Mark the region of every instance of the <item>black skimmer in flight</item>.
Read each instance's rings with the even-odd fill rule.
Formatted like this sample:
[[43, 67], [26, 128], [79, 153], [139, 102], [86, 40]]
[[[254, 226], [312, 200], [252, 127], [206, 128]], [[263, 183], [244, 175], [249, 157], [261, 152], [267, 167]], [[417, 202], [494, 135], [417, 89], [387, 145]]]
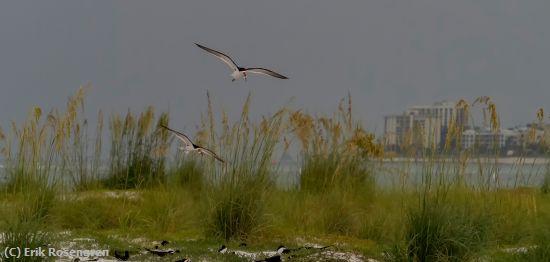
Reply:
[[239, 67], [230, 57], [223, 53], [196, 43], [195, 43], [198, 47], [214, 55], [220, 59], [228, 65], [233, 71], [231, 75], [232, 77], [232, 81], [242, 78], [244, 78], [246, 82], [248, 72], [249, 73], [254, 73], [266, 75], [282, 79], [288, 79], [287, 77], [268, 69], [262, 68], [247, 68]]
[[183, 150], [186, 154], [190, 152], [196, 152], [201, 155], [208, 155], [221, 162], [222, 163], [226, 162], [222, 159], [220, 157], [210, 150], [195, 144], [190, 140], [188, 136], [182, 133], [163, 125], [159, 125], [162, 127], [174, 133], [178, 139], [179, 138], [184, 144], [184, 146], [180, 147], [180, 150]]

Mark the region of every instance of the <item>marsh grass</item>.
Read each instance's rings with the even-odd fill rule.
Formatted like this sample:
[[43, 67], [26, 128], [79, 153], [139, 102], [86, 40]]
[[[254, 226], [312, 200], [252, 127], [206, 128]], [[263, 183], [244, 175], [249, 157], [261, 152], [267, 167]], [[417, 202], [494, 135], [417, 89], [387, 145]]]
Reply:
[[541, 192], [545, 194], [546, 194], [550, 193], [550, 161], [546, 166], [545, 174], [542, 185], [541, 186]]
[[463, 203], [453, 204], [448, 201], [440, 202], [444, 199], [427, 199], [416, 209], [410, 208], [407, 215], [405, 237], [406, 241], [405, 248], [401, 251], [406, 253], [406, 256], [400, 255], [395, 257], [406, 257], [406, 261], [467, 261], [473, 258], [487, 246], [491, 227], [491, 216], [478, 210], [470, 208], [471, 203]]
[[550, 226], [546, 225], [541, 229], [540, 229], [534, 234], [534, 238], [531, 246], [527, 248], [526, 252], [519, 252], [513, 253], [510, 257], [510, 261], [550, 261]]
[[[481, 180], [479, 185], [469, 185], [465, 183], [464, 173], [466, 162], [479, 151], [476, 144], [473, 149], [461, 150], [461, 138], [465, 127], [451, 120], [441, 153], [435, 150], [436, 146], [435, 139], [428, 141], [429, 149], [420, 151], [420, 155], [423, 162], [421, 183], [416, 189], [417, 203], [409, 204], [405, 207], [406, 217], [402, 241], [387, 252], [387, 258], [392, 261], [470, 261], [480, 256], [485, 247], [489, 246], [490, 240], [494, 229], [495, 215], [493, 198], [489, 197], [484, 193], [495, 187], [493, 180], [483, 178], [491, 178], [483, 173], [495, 173], [498, 166], [492, 164], [499, 156], [498, 149], [494, 149], [494, 161], [482, 161], [480, 157], [477, 158]], [[491, 130], [498, 134], [499, 126], [498, 116], [496, 112], [496, 107], [489, 97], [480, 97], [470, 105], [462, 99], [456, 106], [465, 109], [466, 114], [470, 114], [470, 108], [477, 103], [485, 104], [490, 114]], [[488, 167], [482, 163], [491, 163]], [[417, 157], [419, 150], [414, 150]]]
[[[550, 159], [550, 148], [548, 147], [548, 143], [547, 138], [549, 134], [548, 132], [549, 132], [548, 128], [545, 124], [544, 117], [544, 111], [541, 107], [537, 113], [538, 125], [538, 127], [542, 129], [543, 131], [542, 138], [539, 142], [543, 147], [545, 151], [545, 155], [547, 160]], [[545, 174], [543, 182], [541, 186], [541, 191], [545, 194], [546, 194], [550, 193], [550, 161], [547, 161], [545, 169]]]
[[[25, 248], [36, 249], [40, 247], [44, 249], [47, 248], [47, 245], [51, 244], [53, 239], [50, 233], [44, 231], [43, 226], [32, 221], [19, 221], [9, 225], [1, 235], [0, 246], [4, 251], [7, 247], [14, 248], [20, 248], [21, 251]], [[5, 257], [5, 253], [3, 251], [0, 257], [4, 261], [44, 261], [44, 257], [34, 256], [20, 256], [19, 258], [13, 257]]]
[[[163, 113], [156, 117], [153, 108], [148, 108], [142, 113], [113, 114], [108, 117], [109, 152], [103, 164], [103, 113], [99, 112], [95, 138], [84, 116], [83, 96], [83, 89], [69, 99], [66, 112], [51, 111], [45, 118], [40, 107], [33, 108], [23, 125], [12, 124], [7, 133], [0, 129], [1, 152], [6, 160], [7, 183], [3, 184], [0, 204], [8, 209], [0, 210], [0, 226], [6, 237], [3, 245], [12, 245], [15, 239], [23, 239], [32, 246], [50, 244], [52, 235], [41, 229], [70, 230], [85, 234], [117, 234], [126, 238], [139, 237], [184, 239], [205, 237], [206, 241], [236, 243], [246, 239], [260, 242], [287, 241], [294, 244], [298, 235], [314, 242], [338, 243], [338, 248], [362, 252], [370, 257], [379, 257], [380, 251], [385, 250], [389, 261], [459, 261], [478, 260], [486, 254], [485, 249], [495, 250], [503, 246], [538, 246], [526, 253], [505, 256], [512, 261], [547, 260], [547, 231], [542, 231], [550, 214], [550, 202], [544, 190], [517, 187], [508, 189], [498, 188], [498, 149], [488, 149], [492, 154], [478, 154], [475, 147], [470, 149], [461, 148], [462, 126], [451, 125], [442, 148], [423, 139], [426, 129], [410, 137], [409, 156], [423, 164], [421, 181], [417, 185], [404, 175], [400, 185], [389, 188], [376, 187], [373, 164], [384, 153], [380, 144], [352, 118], [351, 97], [341, 101], [336, 114], [327, 118], [285, 108], [258, 121], [251, 122], [249, 115], [251, 95], [245, 100], [240, 118], [235, 122], [230, 122], [225, 111], [216, 119], [208, 93], [208, 110], [194, 139], [196, 143], [214, 151], [225, 160], [224, 165], [206, 156], [177, 152], [172, 160], [169, 150], [177, 140], [166, 130], [157, 128], [159, 124], [168, 125], [168, 114]], [[297, 186], [277, 187], [274, 181], [278, 171], [272, 163], [274, 153], [287, 150], [293, 140], [301, 165]], [[484, 107], [491, 130], [498, 131], [499, 123], [495, 105], [487, 96], [475, 100]], [[468, 184], [465, 168], [469, 161], [476, 161], [481, 180], [477, 185]], [[404, 172], [410, 172], [412, 160], [404, 163]], [[469, 109], [473, 106], [463, 101], [457, 105]]]
[[197, 159], [192, 159], [182, 158], [180, 153], [178, 152], [174, 166], [168, 170], [168, 174], [167, 183], [170, 186], [174, 186], [184, 188], [191, 192], [195, 193], [198, 197], [203, 189], [205, 181], [205, 170], [201, 164]]
[[321, 229], [322, 233], [326, 234], [343, 235], [356, 235], [359, 229], [358, 229], [360, 217], [361, 205], [358, 205], [344, 192], [334, 190], [320, 199], [325, 204], [320, 207], [320, 213], [318, 220], [319, 225], [315, 226]]
[[193, 195], [192, 191], [179, 188], [169, 187], [165, 187], [161, 190], [157, 189], [144, 192], [143, 199], [140, 209], [135, 209], [135, 212], [140, 212], [141, 221], [139, 227], [143, 227], [145, 232], [155, 232], [159, 235], [167, 233], [174, 233], [191, 229], [200, 226], [200, 210], [202, 209], [201, 202], [197, 203], [196, 199]]
[[300, 189], [309, 192], [323, 192], [339, 188], [350, 190], [358, 189], [364, 192], [372, 191], [374, 182], [368, 167], [368, 158], [382, 156], [381, 146], [374, 141], [374, 136], [366, 132], [353, 120], [351, 96], [348, 96], [347, 107], [344, 106], [345, 100], [340, 101], [338, 114], [332, 117], [315, 117], [297, 110], [291, 114], [289, 120], [289, 131], [301, 142], [301, 157], [302, 161], [300, 177]]
[[374, 180], [364, 160], [356, 157], [334, 153], [329, 155], [307, 155], [304, 157], [300, 177], [300, 189], [308, 192], [321, 193], [333, 190], [346, 188], [351, 191], [363, 191], [363, 193], [372, 193], [374, 189]]
[[111, 140], [109, 176], [103, 180], [103, 184], [108, 188], [125, 189], [146, 187], [165, 183], [165, 163], [164, 152], [167, 143], [168, 135], [166, 132], [158, 132], [157, 127], [161, 124], [168, 125], [168, 115], [164, 113], [159, 116], [156, 126], [153, 124], [155, 120], [153, 107], [148, 107], [146, 111], [142, 113], [137, 117], [133, 113], [129, 111], [124, 118], [117, 115], [113, 116], [110, 121]]
[[[226, 160], [225, 164], [219, 166], [217, 162], [209, 167], [215, 177], [209, 177], [207, 184], [209, 189], [206, 193], [209, 205], [206, 227], [207, 235], [218, 237], [228, 240], [233, 238], [244, 239], [261, 228], [262, 224], [265, 220], [265, 202], [268, 195], [274, 188], [274, 183], [270, 177], [271, 171], [271, 160], [275, 147], [281, 136], [283, 128], [282, 124], [285, 113], [284, 109], [272, 115], [264, 118], [256, 125], [251, 125], [249, 118], [249, 109], [251, 97], [250, 93], [244, 103], [240, 118], [238, 122], [231, 124], [224, 115], [222, 121], [220, 147]], [[216, 130], [209, 96], [208, 120], [203, 121], [203, 130], [209, 134], [210, 144], [216, 144]]]
[[108, 198], [104, 196], [103, 191], [90, 195], [82, 195], [78, 198], [65, 200], [62, 204], [55, 207], [52, 212], [54, 216], [50, 221], [55, 225], [61, 229], [78, 230], [110, 230], [120, 228], [130, 225], [136, 225], [139, 217], [135, 211], [136, 207], [139, 207], [139, 202], [121, 198]]

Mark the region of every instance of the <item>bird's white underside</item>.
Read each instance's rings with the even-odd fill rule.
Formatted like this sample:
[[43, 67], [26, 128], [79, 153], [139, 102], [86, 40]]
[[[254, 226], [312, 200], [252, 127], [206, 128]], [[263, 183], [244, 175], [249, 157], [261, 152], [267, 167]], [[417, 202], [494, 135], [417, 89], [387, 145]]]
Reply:
[[234, 80], [237, 80], [243, 77], [244, 77], [244, 73], [240, 71], [236, 70], [234, 71], [233, 71], [231, 75]]

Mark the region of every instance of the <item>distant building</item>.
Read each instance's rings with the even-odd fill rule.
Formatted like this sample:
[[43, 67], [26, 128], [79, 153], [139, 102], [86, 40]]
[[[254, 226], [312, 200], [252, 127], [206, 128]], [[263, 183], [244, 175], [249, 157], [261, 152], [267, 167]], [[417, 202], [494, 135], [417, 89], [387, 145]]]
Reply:
[[457, 108], [455, 102], [441, 101], [442, 102], [437, 102], [432, 105], [427, 105], [413, 106], [408, 108], [408, 111], [412, 111], [416, 112], [420, 115], [425, 116], [429, 116], [441, 119], [441, 125], [447, 129], [451, 124], [455, 124], [461, 127], [468, 127], [468, 116], [463, 108]]
[[507, 138], [506, 146], [511, 155], [516, 155], [535, 156], [542, 155], [546, 154], [549, 148], [550, 142], [550, 125], [539, 126], [539, 124], [530, 124], [523, 126], [517, 126], [509, 130], [515, 132], [515, 136]]
[[476, 130], [470, 129], [463, 132], [462, 137], [462, 146], [466, 149], [471, 148], [475, 146], [482, 151], [488, 151], [494, 149], [503, 149], [509, 144], [515, 143], [514, 140], [518, 137], [518, 133], [512, 130], [507, 129], [503, 129], [496, 131], [492, 130], [488, 128], [485, 128], [481, 130]]
[[450, 126], [454, 124], [458, 127], [467, 128], [468, 118], [467, 114], [463, 108], [456, 108], [455, 103], [444, 101], [428, 105], [413, 106], [408, 108], [403, 114], [386, 116], [384, 128], [385, 140], [385, 144], [388, 149], [398, 151], [404, 146], [412, 145], [412, 144], [427, 148], [435, 144], [441, 148], [445, 144], [445, 140]]
[[402, 146], [415, 145], [419, 148], [427, 148], [433, 145], [438, 145], [441, 140], [441, 123], [440, 119], [429, 116], [419, 115], [414, 112], [411, 112], [400, 115], [391, 115], [385, 117], [385, 143], [391, 150], [399, 150]]

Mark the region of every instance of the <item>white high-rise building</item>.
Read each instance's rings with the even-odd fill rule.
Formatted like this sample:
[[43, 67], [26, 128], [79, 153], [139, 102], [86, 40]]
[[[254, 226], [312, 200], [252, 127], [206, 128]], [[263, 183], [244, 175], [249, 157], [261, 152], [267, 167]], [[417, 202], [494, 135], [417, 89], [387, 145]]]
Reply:
[[391, 115], [385, 117], [385, 144], [394, 149], [397, 149], [405, 145], [415, 145], [422, 148], [428, 148], [434, 145], [439, 145], [441, 138], [441, 122], [439, 118], [431, 117], [432, 116], [419, 115], [415, 112], [409, 112], [401, 115]]
[[507, 139], [511, 137], [517, 137], [519, 133], [512, 130], [505, 129], [501, 129], [497, 132], [487, 128], [480, 130], [472, 130], [474, 129], [465, 130], [462, 135], [462, 144], [463, 148], [470, 148], [476, 146], [480, 148], [486, 149], [499, 148], [503, 148], [506, 144]]
[[413, 143], [418, 145], [422, 143], [422, 147], [426, 148], [434, 144], [441, 147], [445, 142], [449, 127], [453, 124], [461, 128], [467, 128], [468, 118], [467, 114], [463, 108], [457, 108], [454, 102], [441, 101], [430, 105], [422, 105], [409, 107], [403, 114], [386, 116], [384, 128], [385, 134], [385, 142], [388, 147], [394, 149], [398, 149], [405, 145]]
[[441, 101], [442, 102], [437, 102], [432, 105], [427, 105], [413, 106], [408, 108], [409, 113], [413, 111], [418, 113], [418, 115], [435, 117], [440, 119], [443, 127], [448, 128], [453, 122], [458, 126], [466, 128], [468, 125], [468, 118], [467, 114], [463, 108], [457, 108], [455, 102]]

